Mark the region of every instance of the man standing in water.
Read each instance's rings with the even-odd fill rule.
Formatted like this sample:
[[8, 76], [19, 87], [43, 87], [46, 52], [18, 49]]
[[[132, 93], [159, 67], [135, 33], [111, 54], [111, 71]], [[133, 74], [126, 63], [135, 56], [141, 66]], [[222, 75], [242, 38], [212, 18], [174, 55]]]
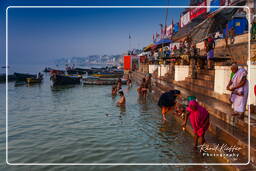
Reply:
[[231, 95], [230, 100], [232, 103], [234, 111], [234, 116], [239, 115], [241, 120], [242, 119], [244, 118], [244, 113], [246, 109], [247, 100], [248, 96], [248, 92], [249, 86], [248, 88], [247, 72], [244, 68], [240, 68], [239, 70], [237, 63], [233, 63], [231, 67], [231, 71], [232, 71], [229, 83], [227, 86], [227, 90], [229, 90], [231, 91]]
[[117, 91], [121, 90], [122, 88], [122, 80], [119, 78], [117, 82], [117, 86], [115, 87], [117, 87]]
[[163, 93], [160, 97], [158, 102], [158, 106], [161, 107], [163, 120], [165, 121], [167, 120], [165, 115], [173, 109], [174, 109], [174, 107], [176, 103], [176, 98], [179, 97], [180, 93], [180, 91], [178, 90], [170, 90], [170, 91]]
[[146, 87], [149, 91], [150, 93], [152, 91], [152, 87], [151, 78], [151, 74], [148, 74], [146, 77]]
[[119, 94], [120, 98], [117, 103], [118, 106], [124, 106], [126, 102], [126, 101], [123, 91], [120, 91]]
[[143, 78], [139, 88], [137, 90], [138, 94], [144, 97], [148, 96], [147, 95], [147, 89], [148, 91], [147, 86], [146, 80], [147, 79]]

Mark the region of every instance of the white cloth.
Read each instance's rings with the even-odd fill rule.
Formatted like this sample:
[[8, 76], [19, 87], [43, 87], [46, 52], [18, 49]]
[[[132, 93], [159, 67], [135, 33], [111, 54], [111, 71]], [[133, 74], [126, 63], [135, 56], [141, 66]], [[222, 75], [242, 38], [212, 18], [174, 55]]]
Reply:
[[[248, 81], [246, 78], [246, 83], [241, 87], [234, 90], [231, 95], [231, 101], [233, 104], [233, 108], [235, 112], [239, 112], [241, 113], [245, 112], [246, 108], [247, 101], [248, 97]], [[245, 69], [241, 68], [235, 73], [235, 74], [232, 79], [232, 83], [231, 88], [234, 87], [236, 87], [241, 81], [243, 77], [247, 76], [247, 71]], [[244, 95], [237, 95], [237, 93], [241, 93]]]

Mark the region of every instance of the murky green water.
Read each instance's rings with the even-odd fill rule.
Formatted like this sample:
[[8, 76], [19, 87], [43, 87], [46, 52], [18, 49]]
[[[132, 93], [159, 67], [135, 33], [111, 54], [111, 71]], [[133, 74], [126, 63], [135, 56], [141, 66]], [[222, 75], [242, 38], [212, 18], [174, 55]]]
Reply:
[[[111, 86], [85, 86], [79, 85], [54, 88], [50, 86], [49, 76], [46, 75], [44, 81], [41, 85], [25, 86], [14, 87], [14, 83], [9, 83], [8, 136], [8, 161], [11, 163], [173, 163], [196, 162], [213, 162], [208, 159], [202, 158], [200, 154], [192, 150], [193, 138], [185, 132], [181, 131], [180, 125], [176, 123], [174, 119], [167, 123], [162, 122], [160, 111], [156, 103], [152, 101], [150, 96], [146, 102], [138, 98], [135, 90], [136, 86], [129, 90], [124, 86], [124, 91], [127, 103], [125, 108], [116, 107], [116, 102], [119, 97], [113, 98], [111, 95]], [[191, 169], [203, 170], [207, 169], [214, 170], [219, 167], [205, 166], [194, 167], [170, 166], [73, 166], [69, 167], [65, 166], [2, 166], [3, 169], [14, 170], [94, 170], [102, 169], [117, 170], [128, 170], [132, 169], [141, 170]], [[5, 132], [3, 124], [1, 124], [1, 154], [5, 153]], [[5, 84], [0, 84], [1, 94], [1, 99], [5, 99]], [[1, 105], [1, 110], [4, 111], [4, 104], [2, 100]], [[5, 156], [1, 155], [1, 161], [5, 161]], [[1, 123], [4, 123], [5, 117], [1, 117]]]

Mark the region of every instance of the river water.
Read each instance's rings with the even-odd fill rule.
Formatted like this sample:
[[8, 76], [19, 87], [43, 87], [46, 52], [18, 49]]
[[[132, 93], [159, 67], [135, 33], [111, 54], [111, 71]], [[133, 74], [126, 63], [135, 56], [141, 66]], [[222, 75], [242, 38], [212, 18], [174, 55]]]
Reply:
[[[216, 162], [211, 159], [201, 157], [199, 153], [192, 150], [193, 140], [190, 135], [182, 131], [180, 125], [173, 119], [166, 123], [161, 120], [161, 115], [160, 110], [150, 95], [146, 101], [137, 97], [135, 84], [130, 90], [125, 85], [123, 88], [126, 98], [126, 108], [121, 108], [116, 106], [117, 97], [111, 97], [111, 86], [88, 86], [78, 85], [53, 88], [50, 84], [49, 75], [45, 74], [43, 83], [39, 85], [24, 86], [15, 86], [13, 82], [9, 82], [8, 89], [8, 160], [11, 163], [177, 163]], [[101, 169], [116, 170], [128, 170], [132, 169], [141, 170], [164, 170], [168, 169], [175, 170], [191, 169], [202, 170], [221, 170], [222, 168], [215, 166], [123, 166], [73, 166], [69, 167], [65, 166], [12, 166], [2, 165], [1, 169], [8, 170], [95, 170]], [[1, 162], [5, 163], [5, 121], [5, 117], [1, 117], [1, 130], [0, 134], [1, 138], [0, 144]], [[5, 114], [5, 84], [0, 84], [1, 94], [0, 92], [2, 114]]]

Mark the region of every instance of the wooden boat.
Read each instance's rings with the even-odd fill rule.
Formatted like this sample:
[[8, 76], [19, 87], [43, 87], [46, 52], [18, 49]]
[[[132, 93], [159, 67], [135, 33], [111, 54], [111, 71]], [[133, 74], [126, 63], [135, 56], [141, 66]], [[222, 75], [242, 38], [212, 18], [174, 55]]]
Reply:
[[79, 84], [80, 82], [81, 77], [75, 76], [59, 75], [52, 75], [50, 79], [51, 79], [54, 86], [57, 85], [64, 85], [75, 84]]
[[81, 74], [79, 75], [88, 74], [86, 73], [91, 74], [93, 73], [93, 70], [91, 69], [75, 68], [73, 69], [71, 69], [67, 70], [67, 73], [70, 74]]
[[18, 73], [14, 73], [14, 74], [16, 81], [25, 81], [26, 83], [27, 79], [28, 78], [36, 78], [36, 74], [30, 74]]
[[123, 74], [121, 73], [95, 73], [97, 74], [92, 74], [92, 76], [102, 78], [119, 78], [123, 77]]
[[0, 68], [10, 68], [10, 66], [3, 66]]
[[[0, 74], [0, 83], [6, 82], [6, 74]], [[14, 81], [16, 77], [13, 75], [8, 75], [8, 81]]]
[[43, 78], [27, 78], [27, 83], [30, 84], [41, 83], [42, 79]]
[[[86, 85], [115, 85], [117, 83], [118, 79], [114, 78], [105, 78], [93, 77], [90, 77], [82, 79], [82, 83]], [[122, 84], [126, 84], [126, 82], [127, 80], [122, 79]]]
[[47, 67], [42, 71], [45, 72], [50, 72], [51, 70], [55, 70], [49, 67]]
[[64, 75], [65, 73], [65, 71], [63, 70], [57, 70], [53, 69], [49, 71], [52, 75], [55, 74], [60, 75]]

